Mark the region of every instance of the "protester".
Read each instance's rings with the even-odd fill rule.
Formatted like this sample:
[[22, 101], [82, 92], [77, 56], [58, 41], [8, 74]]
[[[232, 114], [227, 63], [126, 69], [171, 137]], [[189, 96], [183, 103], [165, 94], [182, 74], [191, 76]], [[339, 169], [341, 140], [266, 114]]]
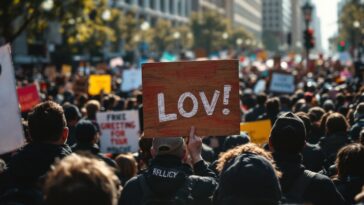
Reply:
[[292, 113], [286, 113], [278, 118], [272, 128], [269, 139], [269, 145], [273, 153], [273, 157], [276, 162], [278, 169], [282, 172], [282, 176], [280, 179], [280, 183], [285, 201], [289, 203], [302, 203], [325, 204], [344, 204], [344, 201], [342, 197], [335, 187], [332, 181], [326, 176], [306, 170], [302, 164], [302, 155], [301, 155], [304, 145], [305, 147], [306, 132], [304, 124], [301, 119]]
[[79, 110], [76, 105], [71, 104], [67, 103], [63, 105], [63, 107], [67, 123], [67, 126], [69, 130], [69, 135], [67, 140], [67, 144], [70, 146], [74, 145], [76, 141], [75, 136], [75, 127], [77, 123], [81, 118], [81, 114]]
[[245, 122], [253, 121], [257, 120], [259, 116], [264, 114], [266, 111], [265, 104], [267, 100], [267, 95], [266, 97], [265, 93], [261, 93], [257, 95], [257, 105], [249, 110], [245, 115]]
[[339, 149], [349, 143], [351, 142], [347, 133], [349, 125], [346, 119], [342, 114], [338, 113], [332, 113], [327, 117], [326, 124], [326, 133], [325, 137], [320, 140], [319, 145], [325, 157], [325, 161], [324, 166], [327, 171], [332, 164], [333, 166], [338, 151]]
[[351, 138], [353, 141], [357, 141], [359, 140], [359, 136], [360, 132], [364, 127], [364, 103], [360, 103], [359, 106], [358, 104], [354, 113], [354, 123], [351, 128], [350, 130], [350, 134]]
[[278, 115], [280, 112], [280, 102], [279, 98], [275, 97], [267, 100], [266, 105], [266, 112], [258, 117], [259, 120], [266, 119], [270, 119], [272, 125], [275, 121], [277, 119]]
[[47, 175], [44, 186], [45, 202], [48, 205], [79, 205], [83, 204], [92, 205], [116, 205], [122, 188], [117, 177], [111, 169], [102, 161], [95, 158], [91, 158], [74, 154], [71, 155], [58, 162]]
[[336, 160], [336, 166], [338, 171], [336, 178], [334, 182], [337, 188], [345, 199], [347, 204], [355, 204], [354, 196], [360, 192], [362, 187], [364, 184], [364, 168], [363, 164], [364, 160], [364, 146], [360, 144], [356, 144], [351, 144], [344, 147], [339, 150]]
[[82, 120], [77, 123], [77, 124], [75, 128], [75, 135], [76, 143], [72, 147], [72, 151], [75, 152], [87, 152], [92, 154], [98, 158], [102, 160], [111, 167], [116, 168], [116, 164], [114, 160], [111, 159], [106, 157], [102, 154], [98, 145], [99, 139], [99, 134], [95, 125], [89, 120]]
[[28, 204], [37, 204], [41, 199], [40, 186], [41, 180], [46, 174], [56, 159], [60, 159], [68, 155], [72, 152], [69, 146], [65, 144], [68, 136], [68, 129], [66, 126], [66, 120], [64, 114], [63, 108], [55, 102], [47, 101], [34, 107], [28, 116], [29, 133], [32, 141], [26, 145], [13, 156], [8, 165], [8, 169], [3, 173], [6, 180], [6, 182], [2, 182], [0, 186], [4, 187], [5, 192], [3, 195], [2, 202], [18, 202]]
[[325, 111], [323, 108], [319, 107], [313, 107], [309, 109], [308, 113], [307, 113], [311, 122], [311, 132], [309, 133], [307, 133], [307, 142], [309, 142], [311, 144], [316, 144], [318, 143], [320, 138], [325, 134], [324, 130], [322, 130], [320, 129], [320, 125], [322, 118], [325, 113]]
[[[191, 131], [188, 144], [186, 145], [182, 137], [160, 138], [154, 138], [153, 145], [151, 150], [153, 157], [150, 167], [144, 173], [133, 178], [127, 182], [123, 191], [119, 204], [125, 205], [132, 204], [170, 204], [173, 202], [176, 204], [208, 204], [217, 184], [214, 173], [208, 169], [201, 156], [202, 146], [202, 139], [196, 136], [193, 127]], [[188, 158], [187, 149], [193, 166], [193, 170], [188, 166], [183, 163]]]
[[119, 175], [121, 180], [122, 185], [124, 186], [127, 181], [133, 177], [137, 175], [138, 167], [137, 168], [137, 163], [133, 155], [131, 154], [119, 154], [115, 159], [115, 161], [117, 165], [119, 171]]

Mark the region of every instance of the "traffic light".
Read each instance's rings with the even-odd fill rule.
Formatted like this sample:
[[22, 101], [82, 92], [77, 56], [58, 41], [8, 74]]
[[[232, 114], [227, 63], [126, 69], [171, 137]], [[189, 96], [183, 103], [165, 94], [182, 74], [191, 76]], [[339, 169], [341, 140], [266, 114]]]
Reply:
[[314, 30], [309, 28], [304, 31], [304, 38], [305, 48], [307, 49], [311, 49], [315, 47], [314, 32]]
[[338, 45], [338, 51], [343, 52], [345, 50], [346, 46], [346, 42], [343, 40], [341, 40]]

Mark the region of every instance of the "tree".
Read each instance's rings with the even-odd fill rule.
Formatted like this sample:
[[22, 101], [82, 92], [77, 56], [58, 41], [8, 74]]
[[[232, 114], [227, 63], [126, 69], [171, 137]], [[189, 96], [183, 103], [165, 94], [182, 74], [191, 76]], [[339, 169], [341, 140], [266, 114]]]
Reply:
[[220, 49], [226, 43], [223, 37], [223, 33], [227, 32], [228, 26], [228, 20], [215, 11], [207, 11], [202, 13], [193, 13], [191, 16], [191, 28], [193, 35], [195, 40], [194, 45], [195, 48], [201, 48], [205, 49], [207, 53], [209, 53], [214, 50]]

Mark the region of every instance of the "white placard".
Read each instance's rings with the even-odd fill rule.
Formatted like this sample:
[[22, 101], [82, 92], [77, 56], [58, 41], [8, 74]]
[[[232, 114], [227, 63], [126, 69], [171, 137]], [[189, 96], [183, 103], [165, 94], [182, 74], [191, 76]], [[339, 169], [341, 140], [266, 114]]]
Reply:
[[273, 73], [270, 85], [270, 90], [271, 92], [286, 93], [293, 93], [295, 89], [294, 76], [289, 74], [277, 73]]
[[0, 47], [0, 107], [0, 154], [6, 153], [17, 149], [24, 145], [24, 138], [22, 129], [19, 105], [17, 97], [16, 86], [14, 71], [11, 59], [10, 50], [10, 45], [7, 45]]
[[256, 83], [256, 84], [254, 88], [254, 93], [257, 94], [258, 94], [265, 91], [266, 85], [266, 81], [262, 79], [260, 80]]
[[137, 89], [141, 86], [142, 82], [142, 76], [141, 69], [137, 69], [131, 68], [133, 69], [125, 70], [123, 72], [121, 88], [122, 91], [127, 92], [132, 90]]
[[100, 141], [100, 147], [102, 152], [111, 153], [119, 153], [134, 152], [138, 151], [138, 144], [140, 132], [139, 119], [138, 110], [131, 110], [129, 111], [120, 111], [98, 112], [96, 115], [97, 122], [99, 126], [101, 132]]

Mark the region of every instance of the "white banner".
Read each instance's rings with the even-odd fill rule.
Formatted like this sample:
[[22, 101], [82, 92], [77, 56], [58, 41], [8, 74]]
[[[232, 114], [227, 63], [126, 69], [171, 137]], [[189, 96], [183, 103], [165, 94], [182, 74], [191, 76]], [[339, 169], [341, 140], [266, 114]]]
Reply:
[[141, 69], [137, 69], [131, 68], [133, 69], [125, 70], [123, 71], [121, 89], [122, 91], [127, 92], [132, 90], [137, 89], [141, 86], [142, 82], [142, 76]]
[[10, 50], [10, 45], [7, 45], [0, 47], [0, 154], [6, 153], [17, 149], [24, 145], [24, 139], [22, 127], [18, 100], [17, 97], [15, 77], [14, 71], [11, 59]]
[[100, 141], [100, 147], [102, 152], [113, 153], [119, 153], [134, 152], [138, 151], [138, 144], [140, 132], [139, 119], [138, 110], [131, 110], [129, 111], [119, 111], [99, 112], [96, 114], [97, 122], [99, 126], [101, 132]]
[[270, 84], [270, 90], [271, 92], [286, 93], [292, 93], [295, 91], [295, 87], [294, 76], [289, 74], [277, 73], [272, 73], [272, 78]]

